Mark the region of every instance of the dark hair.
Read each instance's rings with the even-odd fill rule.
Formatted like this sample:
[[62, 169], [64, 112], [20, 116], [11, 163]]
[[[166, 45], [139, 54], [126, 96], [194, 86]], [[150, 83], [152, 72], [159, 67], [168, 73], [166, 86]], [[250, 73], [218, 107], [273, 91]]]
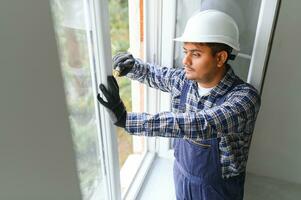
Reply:
[[204, 45], [209, 47], [211, 50], [213, 56], [215, 56], [218, 52], [225, 51], [227, 52], [228, 56], [226, 62], [225, 60], [225, 64], [227, 63], [231, 56], [231, 51], [232, 53], [233, 48], [226, 44], [220, 43], [200, 43], [200, 45]]

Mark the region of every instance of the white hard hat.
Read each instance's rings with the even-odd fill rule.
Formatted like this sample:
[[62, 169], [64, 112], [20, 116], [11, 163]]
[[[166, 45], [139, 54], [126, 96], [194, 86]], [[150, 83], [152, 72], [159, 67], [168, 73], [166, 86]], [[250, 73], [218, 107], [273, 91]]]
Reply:
[[176, 41], [187, 42], [210, 43], [221, 43], [226, 44], [238, 51], [240, 50], [239, 45], [239, 32], [238, 27], [236, 23], [233, 18], [223, 12], [216, 10], [205, 10], [189, 18], [182, 36], [174, 39]]

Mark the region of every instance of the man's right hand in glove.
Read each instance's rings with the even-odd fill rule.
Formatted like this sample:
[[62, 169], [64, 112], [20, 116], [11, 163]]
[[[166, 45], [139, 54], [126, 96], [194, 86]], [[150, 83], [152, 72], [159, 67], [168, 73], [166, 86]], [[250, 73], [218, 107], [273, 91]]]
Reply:
[[133, 67], [135, 63], [135, 59], [134, 58], [131, 54], [127, 53], [120, 53], [114, 56], [112, 61], [113, 63], [113, 68], [116, 75], [120, 77], [123, 76], [124, 76], [129, 72], [130, 72]]

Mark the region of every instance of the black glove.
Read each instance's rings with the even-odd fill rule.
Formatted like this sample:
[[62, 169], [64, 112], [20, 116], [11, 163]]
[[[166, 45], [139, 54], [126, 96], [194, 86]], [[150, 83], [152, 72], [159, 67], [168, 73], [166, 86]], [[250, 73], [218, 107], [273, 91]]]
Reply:
[[107, 108], [107, 112], [108, 111], [111, 118], [111, 119], [115, 125], [121, 127], [125, 127], [127, 112], [125, 107], [119, 95], [119, 87], [116, 80], [113, 76], [108, 76], [107, 79], [108, 84], [108, 88], [107, 88], [102, 84], [98, 85], [101, 91], [105, 97], [107, 101], [107, 102], [103, 100], [104, 99], [100, 97], [100, 94], [97, 95], [97, 98], [100, 103]]
[[112, 65], [114, 70], [118, 72], [118, 76], [125, 76], [133, 67], [135, 63], [135, 59], [134, 58], [131, 54], [127, 53], [120, 53], [116, 55], [115, 55], [112, 60]]

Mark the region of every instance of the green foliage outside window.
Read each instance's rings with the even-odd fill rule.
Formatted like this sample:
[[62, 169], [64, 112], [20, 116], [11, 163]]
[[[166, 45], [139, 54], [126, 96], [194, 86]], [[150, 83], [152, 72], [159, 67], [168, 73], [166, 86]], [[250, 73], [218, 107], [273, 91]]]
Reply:
[[[111, 36], [112, 56], [119, 52], [124, 52], [128, 50], [129, 46], [129, 35], [128, 4], [128, 0], [109, 0], [109, 4]], [[123, 129], [118, 128], [117, 132], [118, 136], [119, 158], [119, 163], [121, 167], [128, 156], [128, 155], [132, 153], [132, 137], [127, 134]], [[120, 88], [120, 95], [128, 111], [131, 111], [131, 86], [130, 81], [126, 78], [118, 78], [117, 80], [119, 84]]]

